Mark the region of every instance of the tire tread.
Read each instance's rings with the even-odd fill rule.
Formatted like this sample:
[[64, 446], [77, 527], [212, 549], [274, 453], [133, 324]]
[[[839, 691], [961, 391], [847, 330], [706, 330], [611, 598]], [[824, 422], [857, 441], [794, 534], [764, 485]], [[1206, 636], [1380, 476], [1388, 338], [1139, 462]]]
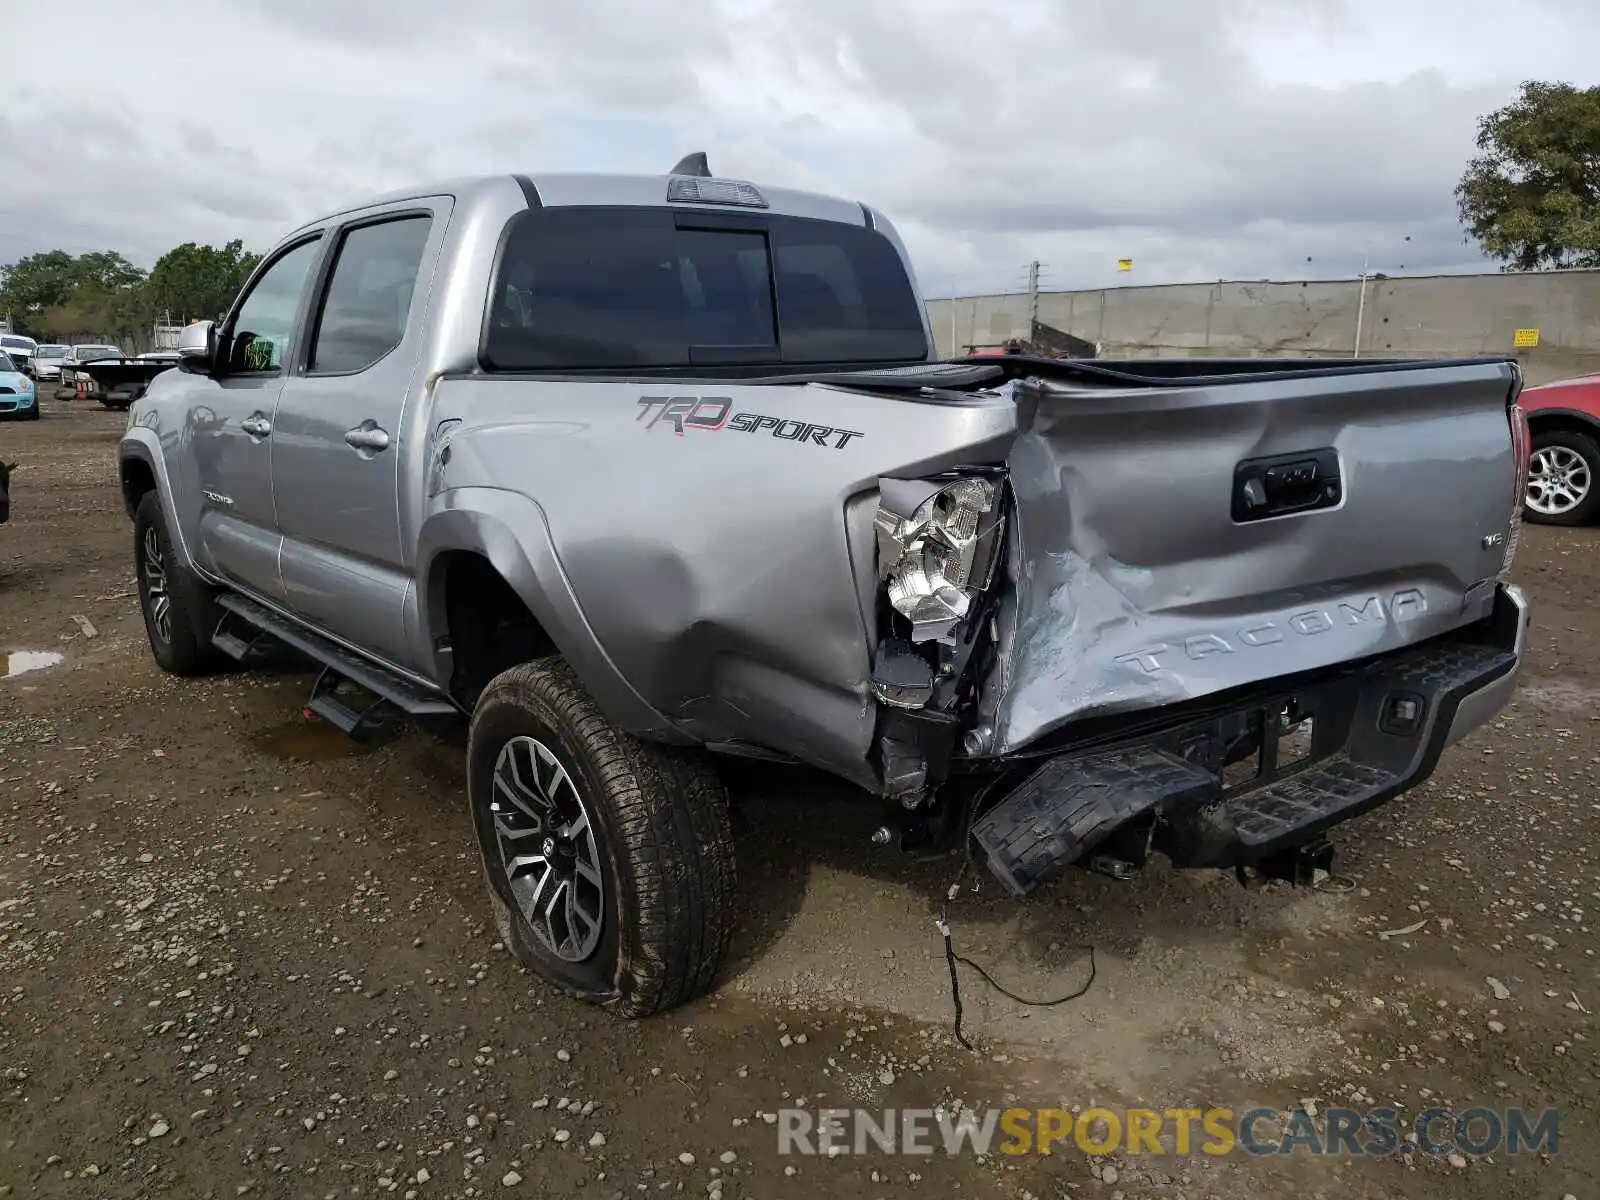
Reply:
[[[163, 549], [163, 563], [169, 592], [172, 638], [164, 654], [151, 633], [152, 653], [160, 667], [169, 673], [184, 677], [202, 676], [214, 673], [228, 664], [227, 656], [211, 643], [211, 634], [219, 615], [206, 587], [181, 564], [166, 525], [158, 493], [151, 489], [143, 495], [136, 506], [134, 519], [135, 563], [139, 562], [145, 530], [153, 524], [158, 530]], [[148, 629], [148, 616], [144, 611], [143, 577], [136, 584], [136, 591]]]
[[472, 721], [475, 736], [480, 716], [492, 705], [507, 703], [530, 711], [569, 740], [601, 782], [613, 841], [611, 850], [624, 892], [615, 991], [599, 1003], [625, 1017], [640, 1017], [670, 1009], [705, 993], [712, 985], [731, 938], [737, 886], [726, 791], [702, 754], [645, 742], [620, 731], [609, 721], [583, 687], [572, 667], [560, 658], [544, 658], [509, 669], [490, 682], [480, 698]]

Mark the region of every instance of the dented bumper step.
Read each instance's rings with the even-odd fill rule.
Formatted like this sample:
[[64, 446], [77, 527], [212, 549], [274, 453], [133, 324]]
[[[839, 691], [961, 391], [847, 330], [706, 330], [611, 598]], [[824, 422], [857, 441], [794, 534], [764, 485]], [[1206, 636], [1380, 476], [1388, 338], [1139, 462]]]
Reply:
[[1233, 867], [1257, 864], [1294, 849], [1428, 778], [1451, 735], [1461, 704], [1488, 689], [1505, 687], [1516, 666], [1525, 614], [1521, 598], [1502, 588], [1492, 616], [1462, 632], [1289, 690], [1255, 698], [1128, 743], [1052, 757], [974, 823], [973, 834], [996, 878], [1015, 896], [1023, 896], [1065, 864], [1087, 865], [1099, 854], [1114, 851], [1112, 862], [1140, 866], [1151, 848], [1165, 854], [1178, 866]]

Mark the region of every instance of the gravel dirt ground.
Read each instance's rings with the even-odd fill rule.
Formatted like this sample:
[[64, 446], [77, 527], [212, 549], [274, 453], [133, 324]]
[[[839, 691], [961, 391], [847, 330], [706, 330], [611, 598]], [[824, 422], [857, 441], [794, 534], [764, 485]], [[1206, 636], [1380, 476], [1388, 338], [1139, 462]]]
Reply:
[[[884, 1196], [1243, 1200], [1258, 1196], [1476, 1198], [1600, 1196], [1596, 1045], [1600, 708], [1600, 530], [1527, 530], [1516, 572], [1537, 601], [1532, 659], [1515, 702], [1495, 724], [1455, 748], [1430, 784], [1343, 829], [1331, 887], [1242, 889], [1228, 876], [1153, 869], [1129, 884], [1076, 873], [1019, 907], [986, 882], [953, 907], [956, 943], [1016, 992], [1047, 997], [1079, 986], [1094, 946], [1099, 974], [1084, 998], [1053, 1008], [1022, 1008], [964, 974], [970, 1053], [953, 1040], [948, 978], [933, 917], [954, 864], [916, 862], [869, 846], [875, 808], [808, 774], [744, 769], [733, 776], [745, 916], [723, 981], [710, 999], [650, 1022], [623, 1023], [548, 992], [495, 944], [465, 814], [459, 728], [415, 729], [368, 748], [301, 714], [311, 675], [289, 669], [191, 682], [164, 677], [151, 662], [133, 592], [130, 530], [114, 482], [122, 415], [47, 399], [44, 421], [0, 426], [0, 457], [18, 460], [12, 523], [0, 528], [0, 651], [51, 651], [63, 661], [0, 681], [0, 1194], [54, 1196]], [[1556, 1154], [1336, 1158], [1085, 1154], [1067, 1144], [1050, 1156], [780, 1156], [771, 1117], [783, 1106], [971, 1105], [1221, 1107], [1340, 1105], [1561, 1108]]]

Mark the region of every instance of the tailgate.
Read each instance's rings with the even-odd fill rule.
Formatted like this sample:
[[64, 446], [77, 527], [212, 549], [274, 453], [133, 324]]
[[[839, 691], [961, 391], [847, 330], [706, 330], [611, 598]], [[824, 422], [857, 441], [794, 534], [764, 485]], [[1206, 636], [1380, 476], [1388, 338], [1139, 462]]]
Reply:
[[1487, 614], [1513, 528], [1515, 476], [1508, 408], [1517, 380], [1510, 362], [1395, 367], [1124, 389], [1072, 387], [1030, 379], [1018, 389], [1020, 432], [1008, 459], [1015, 511], [1009, 559], [1010, 593], [1001, 604], [999, 653], [983, 699], [993, 753], [1009, 753], [1074, 719], [1147, 709], [1399, 648], [1451, 630]]

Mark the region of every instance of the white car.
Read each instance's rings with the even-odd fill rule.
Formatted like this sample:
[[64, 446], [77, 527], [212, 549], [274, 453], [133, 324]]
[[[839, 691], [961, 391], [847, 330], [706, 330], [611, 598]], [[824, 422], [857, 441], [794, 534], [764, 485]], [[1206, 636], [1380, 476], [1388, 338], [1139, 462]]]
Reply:
[[77, 365], [100, 360], [127, 357], [120, 348], [110, 344], [76, 344], [69, 347], [62, 363], [63, 367], [69, 369]]
[[8, 356], [17, 369], [28, 374], [33, 374], [33, 367], [37, 344], [33, 338], [17, 334], [5, 333], [0, 335], [0, 352]]
[[34, 368], [37, 379], [60, 379], [62, 361], [71, 347], [64, 344], [41, 344], [36, 347], [34, 355]]
[[77, 366], [100, 360], [126, 358], [124, 351], [118, 347], [107, 344], [75, 344], [68, 347], [67, 352], [60, 362], [60, 378], [63, 383], [73, 382]]

